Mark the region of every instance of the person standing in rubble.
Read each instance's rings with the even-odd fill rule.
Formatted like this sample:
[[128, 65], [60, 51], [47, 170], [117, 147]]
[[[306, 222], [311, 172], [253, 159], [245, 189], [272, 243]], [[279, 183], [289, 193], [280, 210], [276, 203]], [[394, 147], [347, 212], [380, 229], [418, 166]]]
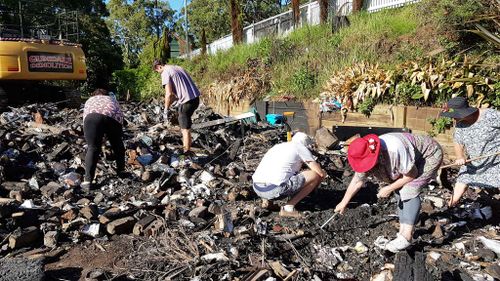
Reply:
[[483, 109], [474, 108], [469, 106], [466, 98], [462, 97], [456, 97], [449, 100], [439, 116], [453, 118], [456, 122], [454, 137], [454, 148], [456, 157], [455, 164], [461, 165], [453, 192], [453, 194], [449, 202], [450, 207], [455, 206], [469, 186], [484, 188], [498, 188], [500, 185], [500, 155], [496, 155], [473, 161], [465, 165], [467, 157], [474, 158], [484, 155], [500, 153], [500, 112], [496, 110], [487, 108]]
[[178, 111], [179, 114], [178, 119], [182, 135], [183, 149], [184, 155], [190, 156], [191, 152], [191, 147], [192, 139], [191, 135], [192, 117], [194, 111], [198, 108], [200, 100], [199, 101], [200, 92], [190, 76], [184, 69], [179, 66], [173, 65], [167, 65], [156, 59], [153, 64], [153, 70], [161, 74], [162, 85], [165, 89], [164, 108], [163, 117], [165, 122], [168, 122], [169, 109], [175, 99], [177, 99]]
[[81, 186], [84, 188], [89, 188], [94, 180], [96, 168], [102, 143], [103, 137], [106, 136], [110, 143], [116, 162], [116, 170], [118, 174], [123, 173], [125, 166], [125, 149], [122, 139], [123, 133], [122, 128], [123, 118], [123, 114], [117, 101], [114, 97], [110, 96], [108, 91], [101, 89], [97, 89], [92, 93], [90, 98], [86, 102], [84, 108], [83, 120], [84, 126], [84, 136], [87, 143], [87, 149], [85, 159], [85, 172], [84, 181]]
[[382, 198], [388, 197], [394, 192], [397, 197], [397, 205], [400, 227], [396, 238], [386, 245], [386, 249], [392, 252], [397, 252], [405, 249], [411, 245], [414, 228], [419, 216], [421, 204], [420, 194], [422, 188], [435, 178], [443, 158], [443, 152], [441, 147], [432, 137], [403, 133], [390, 133], [379, 136], [372, 134], [356, 139], [348, 146], [348, 160], [355, 173], [341, 202], [336, 206], [335, 211], [342, 214], [353, 197], [364, 185], [368, 179], [374, 179], [387, 185], [379, 189], [377, 197]]
[[[281, 209], [280, 216], [291, 217], [300, 217], [300, 213], [295, 209], [295, 205], [314, 190], [326, 176], [326, 172], [321, 167], [314, 159], [308, 147], [313, 142], [305, 133], [297, 132], [292, 138], [291, 142], [280, 143], [272, 147], [264, 156], [252, 177], [253, 181], [253, 188], [257, 195], [262, 198], [267, 203], [271, 200], [283, 197], [293, 196]], [[304, 164], [308, 165], [309, 169], [299, 172]]]

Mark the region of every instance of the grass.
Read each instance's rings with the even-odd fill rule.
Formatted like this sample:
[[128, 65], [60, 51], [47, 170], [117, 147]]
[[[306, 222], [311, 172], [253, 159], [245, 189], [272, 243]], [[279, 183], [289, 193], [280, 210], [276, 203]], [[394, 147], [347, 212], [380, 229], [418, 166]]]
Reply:
[[396, 9], [392, 9], [370, 14], [362, 12], [349, 17], [350, 25], [333, 34], [330, 25], [305, 26], [294, 31], [286, 37], [275, 37], [263, 39], [256, 43], [249, 45], [238, 45], [229, 50], [189, 62], [185, 62], [185, 66], [192, 72], [198, 83], [203, 87], [215, 81], [222, 81], [232, 79], [247, 68], [247, 62], [251, 59], [258, 60], [269, 66], [271, 80], [270, 87], [267, 91], [270, 96], [290, 95], [302, 99], [315, 98], [321, 91], [322, 86], [334, 70], [338, 70], [357, 62], [364, 61], [381, 64], [385, 67], [391, 68], [403, 61], [414, 59], [423, 56], [425, 47], [411, 40], [422, 26], [426, 17], [420, 14], [418, 4]]

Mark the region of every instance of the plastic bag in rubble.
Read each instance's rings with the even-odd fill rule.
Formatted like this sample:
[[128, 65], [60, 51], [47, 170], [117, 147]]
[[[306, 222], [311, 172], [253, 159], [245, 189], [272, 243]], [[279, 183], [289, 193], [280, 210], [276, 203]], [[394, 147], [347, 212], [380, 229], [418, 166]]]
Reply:
[[137, 161], [143, 166], [146, 166], [150, 164], [154, 161], [154, 159], [153, 155], [148, 153], [149, 154], [140, 155], [142, 156], [137, 157]]
[[146, 135], [145, 135], [141, 137], [140, 140], [143, 144], [149, 147], [151, 147], [153, 144], [153, 139], [150, 137]]
[[94, 223], [92, 224], [88, 224], [84, 226], [81, 232], [84, 234], [88, 235], [95, 238], [99, 235], [100, 228], [100, 224], [98, 223]]
[[81, 175], [75, 172], [72, 172], [65, 175], [61, 176], [61, 180], [66, 186], [71, 187], [76, 187], [80, 186], [81, 182]]

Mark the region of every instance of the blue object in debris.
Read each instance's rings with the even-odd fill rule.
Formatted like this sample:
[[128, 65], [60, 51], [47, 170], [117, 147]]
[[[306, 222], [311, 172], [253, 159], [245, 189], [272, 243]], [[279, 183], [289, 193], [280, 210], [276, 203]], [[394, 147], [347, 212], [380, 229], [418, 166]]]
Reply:
[[267, 122], [273, 125], [283, 124], [284, 120], [284, 116], [281, 114], [267, 114], [266, 117]]

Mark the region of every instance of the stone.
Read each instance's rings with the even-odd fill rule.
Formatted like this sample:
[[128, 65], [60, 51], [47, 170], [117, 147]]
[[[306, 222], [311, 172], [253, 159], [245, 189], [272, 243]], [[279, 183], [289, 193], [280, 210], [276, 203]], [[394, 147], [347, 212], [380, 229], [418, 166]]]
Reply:
[[53, 196], [54, 194], [58, 194], [63, 188], [63, 186], [55, 182], [49, 182], [48, 184], [41, 187], [40, 190], [43, 196], [47, 198], [49, 198]]
[[78, 217], [78, 211], [76, 209], [72, 209], [61, 215], [61, 219], [62, 219], [66, 221], [71, 221]]
[[47, 247], [52, 248], [56, 248], [58, 243], [59, 236], [59, 232], [55, 231], [48, 231], [44, 236], [44, 245]]
[[89, 220], [97, 218], [98, 213], [98, 209], [96, 205], [89, 205], [87, 206], [86, 206], [80, 210], [80, 214]]
[[135, 218], [128, 216], [130, 217], [126, 217], [115, 220], [109, 223], [108, 223], [106, 228], [108, 233], [112, 235], [117, 234], [124, 234], [131, 233], [136, 222]]
[[484, 248], [482, 248], [477, 250], [476, 255], [481, 257], [482, 260], [486, 262], [491, 262], [495, 260], [496, 256], [496, 254], [492, 251], [488, 249]]
[[201, 206], [193, 209], [189, 212], [189, 217], [204, 218], [205, 218], [208, 212], [208, 208], [205, 206]]
[[322, 127], [316, 131], [315, 138], [316, 143], [319, 148], [327, 150], [332, 148], [339, 143], [339, 139], [326, 128]]

